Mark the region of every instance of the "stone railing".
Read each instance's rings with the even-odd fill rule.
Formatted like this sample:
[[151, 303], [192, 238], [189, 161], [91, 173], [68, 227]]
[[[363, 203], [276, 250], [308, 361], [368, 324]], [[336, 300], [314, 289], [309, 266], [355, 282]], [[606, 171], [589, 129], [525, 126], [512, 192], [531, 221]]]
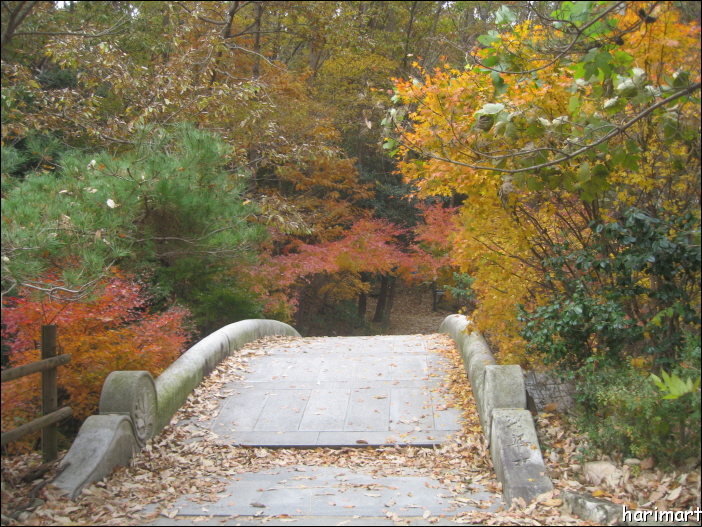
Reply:
[[488, 345], [479, 333], [467, 331], [469, 322], [463, 315], [449, 315], [440, 326], [440, 332], [449, 334], [453, 338], [462, 357], [465, 370], [472, 388], [482, 428], [490, 447], [490, 452], [495, 471], [503, 487], [504, 502], [509, 506], [514, 498], [522, 497], [527, 503], [540, 494], [553, 489], [553, 484], [547, 476], [531, 413], [526, 408], [527, 403], [524, 376], [520, 365], [497, 365]]
[[126, 466], [133, 454], [143, 448], [148, 440], [156, 435], [166, 426], [194, 389], [225, 358], [244, 345], [265, 336], [275, 335], [300, 336], [296, 330], [287, 324], [270, 320], [244, 320], [224, 327], [199, 342], [184, 353], [155, 380], [147, 371], [115, 371], [108, 376], [103, 386], [98, 415], [87, 417], [71, 447], [59, 466], [61, 473], [52, 484], [67, 491], [70, 498], [75, 499], [85, 485], [103, 478], [112, 472], [116, 465]]

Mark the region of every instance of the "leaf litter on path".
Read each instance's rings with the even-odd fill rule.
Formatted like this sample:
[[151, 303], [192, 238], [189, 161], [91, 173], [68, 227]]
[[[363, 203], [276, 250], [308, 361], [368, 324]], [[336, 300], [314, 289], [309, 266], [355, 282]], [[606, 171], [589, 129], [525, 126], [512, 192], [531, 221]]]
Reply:
[[[334, 467], [379, 476], [415, 474], [439, 480], [450, 489], [451, 497], [460, 505], [479, 487], [498, 494], [502, 488], [495, 478], [472, 395], [459, 354], [449, 336], [436, 335], [416, 335], [428, 341], [428, 347], [448, 358], [447, 374], [442, 386], [447, 405], [463, 407], [463, 429], [438, 447], [429, 449], [405, 446], [299, 449], [248, 448], [220, 443], [216, 434], [190, 423], [180, 427], [178, 423], [188, 418], [205, 419], [213, 415], [228, 381], [241, 380], [249, 355], [261, 355], [274, 347], [301, 348], [309, 340], [289, 337], [268, 337], [245, 346], [223, 361], [191, 395], [167, 427], [131, 460], [129, 467], [118, 468], [109, 478], [86, 487], [75, 503], [49, 484], [30, 496], [37, 483], [23, 483], [20, 477], [41, 462], [38, 454], [2, 460], [2, 522], [11, 525], [142, 525], [161, 515], [177, 519], [176, 500], [182, 495], [199, 504], [215, 503], [223, 498], [228, 482], [240, 479], [238, 475], [290, 467], [304, 472], [306, 467]], [[561, 489], [592, 491], [573, 476], [568, 453], [573, 454], [581, 438], [570, 432], [554, 413], [537, 418], [544, 442], [557, 438], [545, 455], [557, 488], [550, 496], [526, 508], [492, 512], [477, 510], [459, 513], [450, 519], [458, 524], [527, 525], [585, 525], [582, 521], [560, 512], [558, 494]], [[661, 499], [674, 497], [682, 503], [699, 502], [699, 474], [699, 470], [672, 478], [655, 472], [626, 480], [629, 486], [662, 492]], [[604, 496], [624, 502], [635, 497], [627, 491], [602, 489]], [[156, 504], [155, 512], [144, 512], [149, 504]], [[245, 507], [251, 504], [236, 503], [234, 496], [230, 505]], [[247, 517], [266, 520], [261, 512]], [[431, 524], [439, 519], [423, 514]], [[44, 474], [47, 479], [53, 478], [54, 469]], [[697, 484], [697, 495], [689, 489]], [[675, 491], [685, 484], [684, 491]], [[549, 457], [552, 451], [560, 455]], [[376, 487], [367, 486], [371, 493]]]

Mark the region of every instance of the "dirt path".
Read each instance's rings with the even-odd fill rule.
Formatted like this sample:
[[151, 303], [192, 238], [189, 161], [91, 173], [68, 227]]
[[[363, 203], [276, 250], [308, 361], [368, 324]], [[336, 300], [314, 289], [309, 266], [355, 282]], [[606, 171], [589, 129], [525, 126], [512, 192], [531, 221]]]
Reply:
[[[432, 311], [433, 301], [431, 292], [427, 286], [418, 286], [410, 288], [401, 284], [398, 289], [390, 317], [390, 324], [383, 333], [389, 335], [433, 334], [438, 332], [439, 327], [445, 318], [454, 312], [441, 303], [436, 312]], [[372, 318], [376, 305], [376, 299], [368, 298], [368, 316]]]

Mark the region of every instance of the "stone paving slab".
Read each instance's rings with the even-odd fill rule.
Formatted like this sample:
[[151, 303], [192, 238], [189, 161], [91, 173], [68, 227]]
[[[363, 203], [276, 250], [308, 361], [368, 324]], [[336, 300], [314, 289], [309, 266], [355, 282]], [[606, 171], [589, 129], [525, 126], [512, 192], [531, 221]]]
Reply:
[[[337, 525], [342, 521], [347, 525], [394, 525], [385, 512], [393, 512], [413, 525], [430, 525], [423, 515], [427, 509], [440, 525], [454, 524], [447, 520], [462, 512], [473, 510], [494, 512], [501, 504], [501, 499], [477, 487], [472, 494], [453, 495], [449, 488], [433, 478], [411, 474], [404, 476], [380, 476], [352, 471], [338, 467], [309, 467], [299, 466], [264, 472], [242, 474], [221, 493], [217, 502], [201, 502], [196, 494], [183, 496], [166, 512], [178, 509], [176, 518], [160, 517], [148, 525], [209, 525], [203, 517], [211, 516], [212, 525], [247, 525], [246, 518], [257, 524], [270, 515], [272, 524], [281, 518], [302, 525]], [[145, 512], [152, 512], [156, 506], [150, 505]], [[238, 517], [230, 518], [235, 510]]]
[[431, 445], [443, 442], [447, 436], [461, 428], [460, 410], [446, 406], [447, 399], [442, 382], [446, 376], [444, 368], [448, 360], [428, 348], [422, 336], [381, 336], [377, 337], [339, 337], [331, 339], [297, 339], [279, 344], [261, 356], [252, 356], [242, 380], [228, 383], [219, 407], [208, 421], [189, 420], [193, 425], [211, 429], [222, 443], [256, 446], [339, 447], [345, 446], [395, 444]]

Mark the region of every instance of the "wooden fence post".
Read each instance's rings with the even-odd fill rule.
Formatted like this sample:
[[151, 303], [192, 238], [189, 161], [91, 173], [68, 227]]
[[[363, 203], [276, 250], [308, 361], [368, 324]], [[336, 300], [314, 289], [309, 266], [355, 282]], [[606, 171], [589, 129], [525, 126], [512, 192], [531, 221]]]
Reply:
[[[57, 372], [58, 368], [53, 368], [42, 372], [42, 415], [46, 416], [58, 409], [57, 398]], [[57, 424], [52, 424], [42, 428], [42, 454], [44, 463], [57, 459], [58, 455], [58, 433]], [[42, 330], [41, 347], [42, 359], [48, 359], [56, 356], [57, 344], [57, 325], [43, 325]]]

